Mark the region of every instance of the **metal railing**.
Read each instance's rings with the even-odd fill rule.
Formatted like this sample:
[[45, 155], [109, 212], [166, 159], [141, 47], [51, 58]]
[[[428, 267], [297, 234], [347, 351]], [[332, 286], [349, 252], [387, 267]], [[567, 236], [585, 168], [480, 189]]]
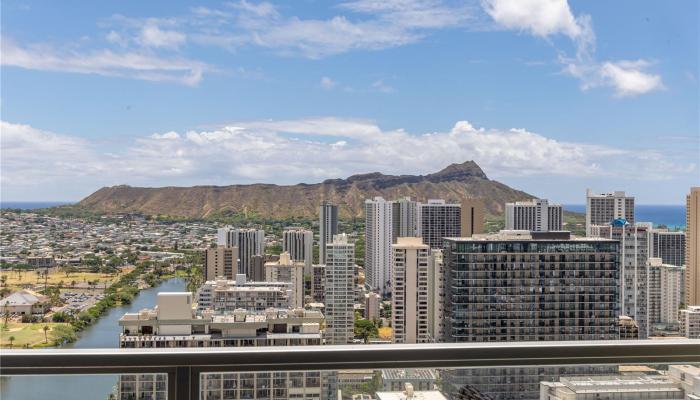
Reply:
[[159, 348], [137, 349], [73, 349], [3, 350], [0, 354], [0, 375], [126, 374], [131, 373], [168, 373], [168, 398], [172, 400], [191, 400], [199, 398], [199, 374], [203, 372], [286, 371], [314, 370], [368, 369], [427, 367], [438, 368], [556, 366], [592, 365], [700, 363], [700, 340], [647, 340], [639, 341], [510, 342], [500, 343], [392, 345], [226, 348]]

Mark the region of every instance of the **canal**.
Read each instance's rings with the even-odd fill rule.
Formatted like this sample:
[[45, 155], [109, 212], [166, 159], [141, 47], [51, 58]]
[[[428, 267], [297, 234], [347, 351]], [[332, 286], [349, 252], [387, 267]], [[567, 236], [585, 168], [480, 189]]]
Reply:
[[[28, 376], [4, 378], [0, 381], [0, 400], [23, 400], [38, 399], [61, 400], [105, 400], [113, 390], [117, 380], [117, 375], [95, 375], [91, 376]], [[151, 308], [155, 306], [158, 292], [185, 291], [186, 282], [178, 277], [166, 281], [156, 287], [142, 290], [129, 305], [113, 308], [93, 325], [82, 332], [76, 342], [65, 347], [80, 348], [114, 348], [118, 347], [120, 329], [118, 323], [119, 318], [126, 312], [136, 312], [144, 308]]]

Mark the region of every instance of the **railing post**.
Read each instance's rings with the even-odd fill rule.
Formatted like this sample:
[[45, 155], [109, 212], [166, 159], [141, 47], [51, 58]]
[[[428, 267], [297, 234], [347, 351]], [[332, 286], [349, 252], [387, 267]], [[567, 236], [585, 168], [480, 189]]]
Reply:
[[[168, 385], [168, 400], [199, 400], [198, 391], [198, 377], [195, 377], [191, 367], [187, 366], [180, 366], [168, 373], [169, 384]], [[193, 379], [196, 379], [196, 383], [193, 385]]]

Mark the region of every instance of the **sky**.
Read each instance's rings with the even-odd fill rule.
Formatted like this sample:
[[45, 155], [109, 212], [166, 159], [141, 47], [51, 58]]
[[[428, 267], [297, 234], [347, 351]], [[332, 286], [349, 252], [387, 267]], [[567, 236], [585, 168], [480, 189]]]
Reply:
[[1, 6], [0, 105], [0, 195], [3, 201], [77, 201], [105, 185], [174, 186], [315, 182], [376, 171], [388, 174], [428, 174], [453, 163], [475, 160], [490, 178], [561, 204], [584, 204], [586, 187], [599, 192], [626, 190], [640, 204], [683, 204], [690, 186], [700, 186], [699, 1], [499, 0], [447, 1], [435, 0], [260, 1], [246, 0], [206, 2], [172, 1], [127, 2], [39, 1], [3, 0]]

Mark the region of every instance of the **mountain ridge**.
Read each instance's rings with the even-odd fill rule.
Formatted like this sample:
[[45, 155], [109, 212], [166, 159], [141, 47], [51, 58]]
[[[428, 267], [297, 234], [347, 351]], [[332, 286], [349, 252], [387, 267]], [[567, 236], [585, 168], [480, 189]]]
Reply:
[[265, 218], [284, 218], [291, 217], [316, 218], [320, 201], [328, 200], [337, 203], [341, 218], [362, 217], [364, 199], [379, 196], [392, 200], [406, 195], [421, 202], [433, 198], [442, 198], [449, 201], [459, 202], [469, 198], [483, 198], [489, 214], [502, 214], [505, 202], [530, 199], [535, 197], [488, 178], [481, 168], [472, 160], [458, 164], [452, 164], [437, 172], [425, 175], [386, 175], [379, 172], [352, 175], [347, 178], [327, 179], [319, 183], [301, 183], [293, 185], [282, 185], [263, 183], [221, 186], [211, 185], [184, 187], [172, 186], [152, 188], [121, 185], [101, 188], [79, 202], [78, 206], [89, 211], [107, 213], [141, 213], [147, 215], [164, 215], [186, 218], [206, 218], [216, 215], [233, 215], [241, 213], [252, 213]]

